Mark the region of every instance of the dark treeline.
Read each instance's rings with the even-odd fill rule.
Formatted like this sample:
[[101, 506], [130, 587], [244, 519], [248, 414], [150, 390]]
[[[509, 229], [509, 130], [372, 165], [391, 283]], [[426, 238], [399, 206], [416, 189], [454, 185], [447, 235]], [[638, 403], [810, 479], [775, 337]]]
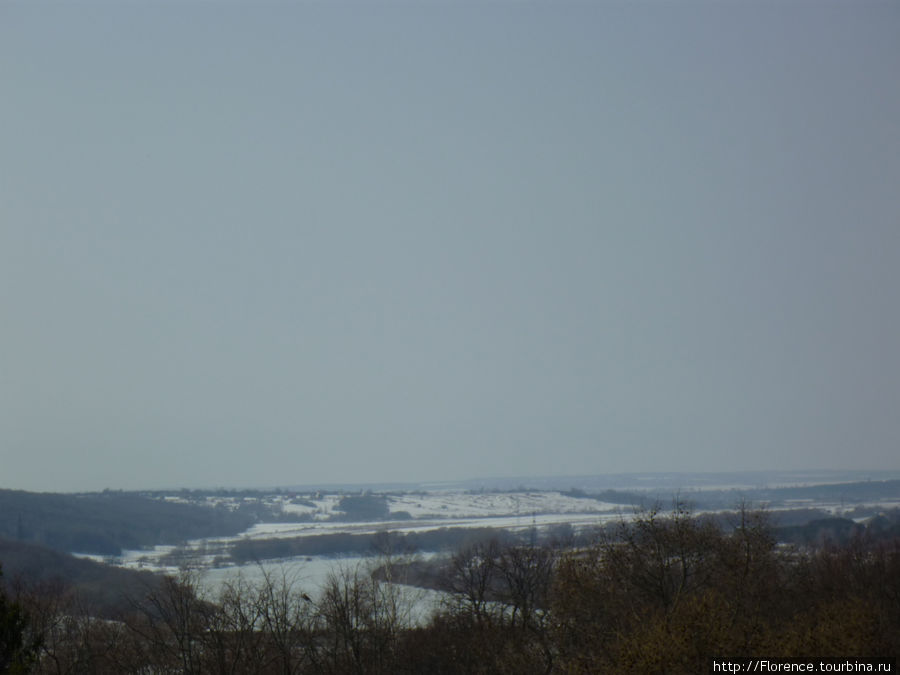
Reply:
[[[555, 546], [586, 547], [602, 533], [602, 526], [576, 529], [564, 522], [550, 527], [512, 531], [501, 528], [484, 527], [480, 528], [452, 527], [415, 532], [381, 531], [377, 533], [357, 534], [346, 532], [263, 539], [244, 539], [223, 547], [223, 560], [238, 564], [311, 556], [365, 555], [388, 546], [391, 550], [404, 553], [452, 551], [478, 542], [494, 539], [509, 544], [537, 544]], [[870, 517], [865, 525], [848, 518], [832, 516], [821, 510], [808, 509], [770, 512], [771, 531], [777, 542], [808, 546], [820, 546], [826, 543], [846, 544], [855, 537], [865, 536], [879, 539], [900, 537], [900, 515]], [[724, 512], [706, 516], [726, 531], [734, 513]]]
[[838, 483], [769, 488], [760, 488], [753, 491], [754, 499], [774, 502], [791, 499], [804, 499], [822, 502], [828, 501], [843, 502], [847, 504], [853, 504], [888, 499], [895, 500], [897, 495], [900, 491], [900, 480], [874, 480]]
[[[714, 509], [726, 508], [738, 501], [748, 501], [768, 504], [771, 508], [794, 507], [798, 501], [807, 501], [811, 503], [831, 503], [841, 505], [841, 510], [847, 512], [858, 507], [868, 510], [865, 505], [885, 501], [896, 503], [900, 488], [900, 480], [872, 480], [840, 483], [774, 487], [763, 487], [732, 489], [706, 489], [684, 493], [697, 508]], [[668, 493], [664, 490], [645, 492], [643, 501], [664, 498]]]
[[114, 621], [96, 619], [75, 595], [29, 587], [7, 589], [0, 606], [0, 671], [47, 673], [434, 673], [706, 673], [709, 657], [888, 657], [900, 654], [900, 540], [860, 530], [846, 544], [799, 547], [778, 545], [765, 513], [742, 510], [728, 518], [699, 518], [677, 505], [670, 514], [651, 509], [600, 533], [589, 546], [563, 547], [485, 540], [467, 544], [440, 566], [426, 566], [446, 598], [431, 616], [417, 623], [407, 584], [418, 567], [397, 556], [391, 540], [383, 537], [379, 565], [371, 572], [355, 568], [338, 568], [315, 598], [285, 575], [270, 575], [255, 584], [238, 577], [214, 595], [205, 594], [191, 573], [167, 579], [136, 596]]
[[0, 489], [0, 537], [39, 544], [59, 551], [93, 553], [103, 555], [117, 555], [124, 549], [133, 549], [160, 544], [176, 544], [191, 538], [233, 535], [245, 530], [260, 519], [259, 504], [249, 503], [233, 510], [225, 507], [216, 508], [149, 498], [137, 494], [112, 491], [103, 493], [75, 494], [35, 493]]
[[394, 551], [406, 553], [455, 549], [473, 542], [491, 539], [511, 541], [520, 539], [507, 531], [496, 528], [455, 527], [404, 533], [383, 531], [375, 534], [356, 534], [343, 532], [287, 538], [247, 539], [235, 542], [229, 552], [231, 561], [238, 564], [261, 561], [311, 556], [367, 555], [378, 549], [389, 548]]
[[391, 515], [387, 498], [383, 495], [367, 495], [350, 495], [342, 497], [338, 504], [338, 512], [334, 516], [337, 520], [360, 521], [387, 520]]
[[636, 493], [610, 489], [588, 493], [583, 490], [574, 487], [560, 493], [570, 497], [585, 499], [590, 499], [602, 502], [623, 505], [636, 506], [642, 504], [647, 500], [647, 496]]

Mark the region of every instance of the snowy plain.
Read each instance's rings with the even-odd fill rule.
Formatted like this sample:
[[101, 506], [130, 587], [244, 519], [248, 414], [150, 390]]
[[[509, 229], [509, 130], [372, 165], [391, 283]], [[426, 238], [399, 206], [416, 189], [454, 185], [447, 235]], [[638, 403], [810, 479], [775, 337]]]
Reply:
[[[632, 506], [599, 500], [600, 490], [615, 486], [600, 483], [584, 484], [594, 496], [572, 481], [573, 489], [522, 488], [488, 489], [484, 487], [436, 485], [405, 490], [393, 488], [382, 491], [297, 489], [252, 493], [210, 492], [201, 497], [178, 491], [156, 498], [202, 504], [212, 507], [235, 509], [251, 504], [261, 505], [276, 517], [262, 520], [238, 535], [191, 540], [178, 546], [164, 545], [145, 550], [124, 551], [119, 557], [103, 559], [119, 566], [174, 574], [185, 566], [200, 572], [208, 588], [213, 589], [239, 576], [257, 580], [267, 573], [291, 575], [299, 584], [316, 589], [340, 566], [371, 565], [373, 558], [355, 554], [344, 556], [304, 556], [237, 565], [229, 558], [230, 549], [239, 542], [302, 538], [333, 534], [371, 535], [387, 531], [401, 535], [427, 532], [444, 528], [493, 528], [514, 531], [548, 531], [555, 526], [577, 531], [633, 517], [635, 510]], [[704, 474], [695, 480], [682, 481], [678, 490], [671, 492], [689, 501], [714, 491], [735, 496], [726, 508], [733, 508], [745, 489], [760, 489], [763, 477], [722, 475], [715, 480]], [[341, 500], [349, 496], [374, 496], [385, 501], [388, 514], [381, 520], [348, 520], [341, 510]], [[848, 513], [843, 500], [796, 498], [782, 500], [777, 507], [788, 509], [814, 509], [833, 514]], [[768, 476], [768, 487], [798, 487], [841, 482], [842, 476], [822, 475]], [[642, 476], [630, 478], [627, 485], [618, 484], [633, 494], [678, 485], [674, 476]], [[873, 507], [893, 508], [900, 505], [900, 499], [873, 501]], [[436, 552], [422, 552], [417, 555], [430, 556]]]

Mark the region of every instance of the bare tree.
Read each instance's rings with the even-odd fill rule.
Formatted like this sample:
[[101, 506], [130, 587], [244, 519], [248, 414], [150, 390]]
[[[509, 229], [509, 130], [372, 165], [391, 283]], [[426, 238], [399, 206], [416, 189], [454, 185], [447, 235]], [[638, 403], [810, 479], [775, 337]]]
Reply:
[[125, 623], [137, 639], [136, 645], [146, 661], [163, 671], [176, 668], [185, 675], [191, 675], [202, 672], [201, 647], [201, 637], [207, 628], [206, 619], [210, 613], [198, 595], [199, 577], [196, 571], [185, 569], [176, 577], [165, 576], [158, 588], [150, 588], [142, 601], [132, 601], [132, 610]]
[[263, 634], [259, 631], [260, 619], [255, 587], [239, 575], [223, 584], [215, 605], [205, 603], [203, 607], [205, 630], [202, 636], [204, 669], [223, 674], [251, 673], [260, 672]]
[[310, 597], [299, 587], [297, 576], [282, 569], [278, 572], [263, 570], [263, 578], [257, 590], [256, 613], [259, 619], [259, 629], [265, 633], [269, 654], [266, 661], [272, 672], [290, 675], [301, 671], [304, 665], [316, 663], [318, 659], [314, 635], [317, 623], [316, 610]]
[[499, 581], [498, 561], [500, 557], [500, 544], [493, 539], [487, 542], [480, 542], [461, 550], [452, 556], [441, 582], [441, 588], [449, 595], [444, 605], [451, 613], [469, 615], [479, 626], [495, 619], [497, 594]]

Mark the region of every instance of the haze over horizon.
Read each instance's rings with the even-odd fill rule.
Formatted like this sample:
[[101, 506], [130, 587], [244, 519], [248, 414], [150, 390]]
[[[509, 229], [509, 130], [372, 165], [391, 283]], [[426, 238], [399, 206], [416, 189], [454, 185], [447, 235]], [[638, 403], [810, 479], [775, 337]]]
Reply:
[[489, 476], [570, 475], [630, 472], [822, 469], [900, 470], [900, 5], [895, 2], [640, 3], [199, 1], [7, 0], [0, 11], [0, 487], [37, 490], [435, 481]]

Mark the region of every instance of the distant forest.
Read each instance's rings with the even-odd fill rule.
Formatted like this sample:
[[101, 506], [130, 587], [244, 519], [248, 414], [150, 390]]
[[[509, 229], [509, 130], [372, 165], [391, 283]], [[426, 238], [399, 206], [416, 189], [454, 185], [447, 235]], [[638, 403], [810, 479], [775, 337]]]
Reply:
[[111, 491], [100, 493], [76, 494], [36, 493], [0, 489], [0, 537], [39, 544], [60, 551], [117, 555], [124, 549], [136, 549], [162, 544], [176, 544], [192, 538], [234, 535], [245, 530], [267, 514], [257, 502], [242, 503], [236, 510], [155, 499], [134, 493]]

